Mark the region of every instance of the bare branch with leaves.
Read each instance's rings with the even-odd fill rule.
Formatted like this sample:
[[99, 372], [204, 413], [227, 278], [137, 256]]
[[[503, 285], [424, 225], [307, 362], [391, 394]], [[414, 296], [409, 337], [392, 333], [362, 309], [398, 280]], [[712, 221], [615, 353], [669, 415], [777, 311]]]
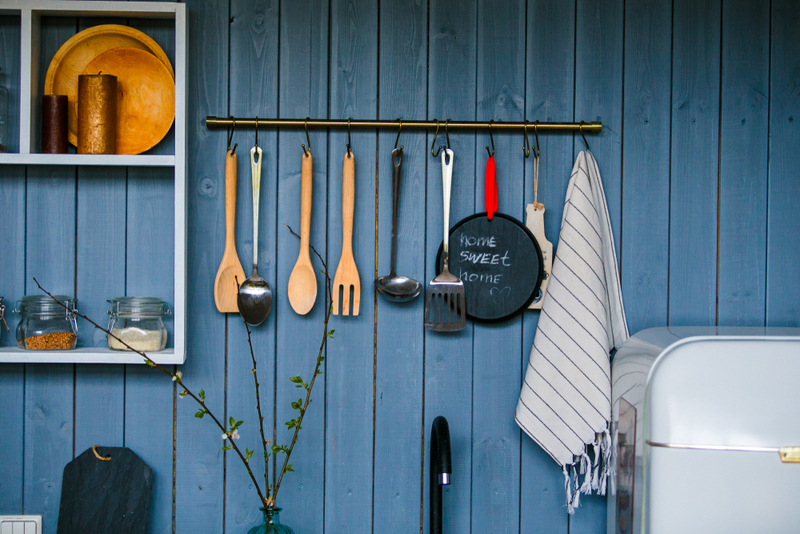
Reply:
[[[288, 428], [294, 430], [289, 446], [272, 444], [266, 438], [263, 424], [256, 359], [249, 326], [245, 323], [248, 338], [255, 388], [256, 402], [262, 446], [265, 461], [264, 478], [265, 485], [263, 491], [248, 463], [254, 452], [247, 448], [242, 452], [235, 442], [240, 438], [238, 429], [243, 425], [243, 421], [238, 421], [232, 416], [225, 426], [214, 414], [206, 403], [206, 397], [203, 388], [196, 395], [184, 382], [181, 371], [172, 372], [156, 362], [145, 353], [134, 348], [114, 334], [85, 315], [74, 310], [70, 310], [74, 315], [83, 319], [99, 330], [118, 341], [129, 350], [143, 357], [147, 365], [156, 369], [169, 376], [181, 390], [178, 395], [182, 398], [188, 395], [200, 406], [194, 416], [201, 420], [207, 415], [222, 432], [222, 438], [229, 443], [221, 448], [226, 451], [234, 451], [242, 462], [264, 507], [271, 508], [275, 506], [276, 498], [285, 473], [294, 470], [289, 462], [311, 400], [311, 394], [317, 377], [321, 374], [327, 341], [333, 337], [334, 330], [327, 331], [332, 311], [331, 281], [326, 262], [313, 246], [310, 246], [322, 265], [321, 271], [325, 278], [326, 309], [323, 324], [323, 334], [310, 383], [306, 383], [299, 375], [289, 379], [298, 388], [305, 389], [305, 400], [299, 399], [291, 403], [292, 408], [298, 411], [298, 416], [285, 423]], [[275, 488], [269, 484], [269, 462], [270, 452], [274, 455], [281, 453], [285, 455]], [[59, 301], [34, 278], [38, 288], [66, 310], [66, 305]], [[290, 232], [299, 238], [297, 234], [287, 225]]]

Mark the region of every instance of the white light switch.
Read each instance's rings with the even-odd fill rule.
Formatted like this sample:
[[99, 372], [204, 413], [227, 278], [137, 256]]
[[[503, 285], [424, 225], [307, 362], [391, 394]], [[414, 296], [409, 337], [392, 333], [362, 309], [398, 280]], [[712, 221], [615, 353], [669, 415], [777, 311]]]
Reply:
[[35, 515], [27, 515], [25, 516], [0, 516], [0, 534], [42, 534], [42, 520], [41, 516]]

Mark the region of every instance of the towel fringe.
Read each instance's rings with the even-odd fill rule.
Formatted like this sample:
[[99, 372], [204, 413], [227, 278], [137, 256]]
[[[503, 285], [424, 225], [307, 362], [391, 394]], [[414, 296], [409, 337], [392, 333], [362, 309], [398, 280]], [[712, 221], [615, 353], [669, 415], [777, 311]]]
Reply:
[[566, 497], [568, 512], [570, 515], [574, 514], [575, 510], [572, 503], [572, 496], [570, 475], [567, 469], [573, 467], [565, 464], [562, 467], [562, 471], [564, 475], [565, 479], [565, 489]]
[[581, 457], [581, 468], [580, 473], [584, 475], [584, 481], [580, 488], [580, 491], [585, 494], [591, 494], [592, 471], [591, 466], [592, 464], [588, 454], [584, 452]]
[[594, 458], [594, 462], [592, 472], [591, 487], [592, 491], [599, 491], [599, 483], [600, 479], [599, 472], [601, 454], [600, 451], [599, 436], [598, 436], [592, 446]]
[[[582, 453], [573, 457], [573, 463], [561, 465], [565, 481], [565, 489], [568, 513], [572, 515], [579, 506], [580, 494], [589, 495], [593, 494], [602, 496], [606, 495], [608, 483], [612, 485], [611, 491], [615, 494], [616, 490], [613, 469], [615, 458], [615, 444], [617, 440], [617, 435], [612, 439], [611, 433], [608, 426], [604, 431], [597, 433], [594, 442], [586, 445]], [[584, 476], [582, 484], [580, 480], [581, 475]], [[590, 446], [593, 459], [589, 454]]]
[[581, 493], [579, 486], [579, 475], [578, 471], [577, 466], [573, 466], [574, 483], [573, 502], [573, 510], [577, 509], [579, 506], [580, 497]]

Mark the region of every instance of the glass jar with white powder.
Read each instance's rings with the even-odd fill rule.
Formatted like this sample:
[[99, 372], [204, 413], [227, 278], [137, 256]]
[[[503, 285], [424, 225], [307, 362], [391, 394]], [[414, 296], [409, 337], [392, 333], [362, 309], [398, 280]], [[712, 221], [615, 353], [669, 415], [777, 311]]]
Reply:
[[112, 334], [107, 336], [109, 348], [115, 350], [136, 350], [144, 353], [161, 351], [166, 347], [168, 335], [163, 319], [172, 312], [169, 307], [161, 298], [143, 297], [117, 297], [109, 301], [109, 324], [108, 329]]

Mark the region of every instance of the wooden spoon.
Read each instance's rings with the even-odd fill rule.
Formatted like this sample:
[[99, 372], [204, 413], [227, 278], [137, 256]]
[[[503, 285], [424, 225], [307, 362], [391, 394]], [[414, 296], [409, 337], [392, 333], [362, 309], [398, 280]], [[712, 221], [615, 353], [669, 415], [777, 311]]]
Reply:
[[297, 314], [306, 315], [313, 307], [317, 294], [317, 282], [314, 269], [310, 259], [309, 248], [310, 225], [312, 202], [313, 174], [313, 160], [310, 150], [303, 155], [301, 179], [301, 230], [300, 234], [301, 240], [298, 258], [289, 280], [287, 292], [290, 304]]
[[235, 221], [237, 177], [237, 155], [230, 149], [226, 155], [225, 186], [226, 241], [222, 260], [215, 279], [214, 296], [217, 309], [222, 313], [235, 313], [239, 311], [237, 303], [238, 289], [237, 278], [240, 285], [246, 278], [236, 250], [235, 239]]

